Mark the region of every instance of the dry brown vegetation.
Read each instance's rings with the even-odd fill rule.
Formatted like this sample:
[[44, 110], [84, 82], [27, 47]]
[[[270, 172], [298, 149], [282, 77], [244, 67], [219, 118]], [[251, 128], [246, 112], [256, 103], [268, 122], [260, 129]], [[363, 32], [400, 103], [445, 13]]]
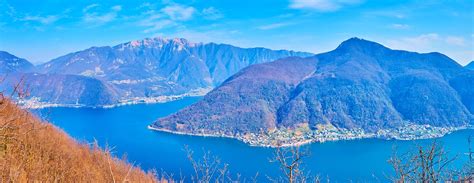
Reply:
[[107, 182], [158, 182], [154, 172], [145, 172], [129, 163], [112, 155], [109, 151], [100, 149], [95, 143], [91, 145], [77, 142], [70, 137], [65, 133], [51, 124], [43, 121], [26, 111], [21, 109], [0, 93], [0, 182]]

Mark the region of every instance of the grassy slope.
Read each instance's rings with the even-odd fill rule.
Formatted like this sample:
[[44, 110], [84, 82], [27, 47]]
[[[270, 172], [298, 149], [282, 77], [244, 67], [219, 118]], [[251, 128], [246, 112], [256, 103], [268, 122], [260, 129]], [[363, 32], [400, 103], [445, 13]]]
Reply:
[[0, 182], [71, 182], [69, 181], [79, 182], [157, 182], [153, 173], [147, 173], [138, 168], [124, 161], [113, 156], [108, 152], [101, 149], [94, 145], [81, 144], [77, 142], [62, 131], [47, 122], [42, 121], [28, 112], [21, 109], [0, 94]]

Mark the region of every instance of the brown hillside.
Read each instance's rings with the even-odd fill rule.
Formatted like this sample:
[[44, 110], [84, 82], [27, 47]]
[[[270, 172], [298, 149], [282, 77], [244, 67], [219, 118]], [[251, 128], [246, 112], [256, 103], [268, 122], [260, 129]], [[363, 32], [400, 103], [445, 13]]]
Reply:
[[102, 150], [95, 145], [90, 145], [78, 143], [62, 131], [55, 127], [51, 124], [43, 121], [26, 111], [21, 109], [0, 93], [0, 182], [112, 182], [157, 182], [154, 173], [147, 173], [138, 168], [126, 162], [111, 155], [110, 152]]

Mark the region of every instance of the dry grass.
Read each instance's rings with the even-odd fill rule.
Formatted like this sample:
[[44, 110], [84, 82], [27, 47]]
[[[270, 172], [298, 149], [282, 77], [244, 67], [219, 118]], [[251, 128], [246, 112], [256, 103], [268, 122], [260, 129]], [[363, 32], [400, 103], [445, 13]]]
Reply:
[[111, 155], [109, 151], [100, 149], [97, 145], [91, 145], [78, 143], [62, 131], [58, 129], [51, 124], [43, 121], [26, 111], [21, 109], [0, 93], [0, 182], [157, 182], [155, 173], [151, 172], [147, 173], [123, 160], [117, 158]]

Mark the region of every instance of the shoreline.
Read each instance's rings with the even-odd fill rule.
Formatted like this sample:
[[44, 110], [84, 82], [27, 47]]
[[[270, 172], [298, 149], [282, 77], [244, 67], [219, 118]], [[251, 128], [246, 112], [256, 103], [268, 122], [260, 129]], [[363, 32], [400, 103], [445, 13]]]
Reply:
[[[220, 138], [225, 138], [230, 139], [237, 140], [240, 142], [242, 142], [247, 145], [254, 147], [266, 147], [275, 148], [280, 146], [274, 146], [270, 145], [266, 146], [262, 146], [250, 144], [238, 138], [231, 136], [222, 135], [204, 134], [194, 134], [182, 132], [175, 131], [161, 128], [156, 128], [151, 126], [153, 125], [149, 125], [146, 127], [150, 130], [161, 132], [178, 135], [189, 136], [203, 137]], [[288, 147], [293, 146], [295, 145], [289, 144], [285, 145], [281, 145], [280, 147]], [[304, 143], [307, 144], [311, 142], [309, 142]], [[305, 144], [300, 144], [303, 145]]]
[[[348, 137], [340, 139], [332, 139], [330, 138], [322, 140], [320, 139], [306, 139], [301, 141], [290, 143], [283, 143], [278, 145], [257, 143], [253, 143], [246, 139], [242, 138], [238, 136], [220, 135], [208, 134], [197, 134], [175, 131], [167, 129], [151, 127], [153, 126], [148, 124], [147, 128], [150, 130], [172, 134], [178, 135], [191, 136], [203, 137], [220, 138], [226, 138], [230, 139], [237, 140], [247, 145], [254, 147], [274, 148], [281, 147], [290, 147], [306, 145], [314, 143], [334, 142], [368, 139], [392, 140], [405, 141], [424, 140], [440, 138], [455, 132], [463, 130], [474, 130], [474, 126], [468, 126], [452, 128], [444, 133], [436, 134], [430, 134], [433, 136], [428, 137], [424, 136], [409, 138], [396, 138], [392, 137], [388, 138], [382, 135], [372, 134], [368, 134], [365, 136], [352, 137]], [[447, 127], [442, 129], [448, 129]]]
[[155, 97], [137, 97], [130, 99], [122, 100], [115, 104], [104, 105], [90, 106], [82, 104], [61, 104], [51, 103], [39, 102], [38, 99], [34, 98], [26, 100], [19, 101], [20, 107], [27, 109], [34, 109], [55, 108], [59, 107], [72, 108], [100, 108], [105, 109], [118, 107], [131, 105], [144, 104], [154, 104], [165, 103], [180, 100], [189, 97], [201, 97], [205, 96], [208, 92], [212, 90], [211, 88], [205, 88], [201, 89], [178, 95], [166, 95]]
[[136, 101], [120, 103], [109, 105], [105, 105], [91, 106], [80, 104], [57, 104], [53, 103], [39, 104], [35, 104], [35, 106], [30, 106], [22, 105], [20, 106], [26, 109], [35, 109], [56, 108], [93, 108], [93, 109], [97, 108], [106, 109], [119, 107], [132, 105], [147, 104], [157, 104], [171, 102], [183, 99], [187, 97], [203, 97], [201, 96], [184, 96], [186, 97], [175, 98], [167, 100], [158, 101], [150, 102], [138, 100]]

